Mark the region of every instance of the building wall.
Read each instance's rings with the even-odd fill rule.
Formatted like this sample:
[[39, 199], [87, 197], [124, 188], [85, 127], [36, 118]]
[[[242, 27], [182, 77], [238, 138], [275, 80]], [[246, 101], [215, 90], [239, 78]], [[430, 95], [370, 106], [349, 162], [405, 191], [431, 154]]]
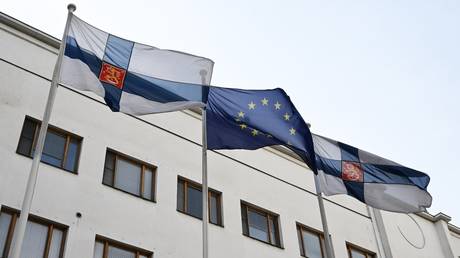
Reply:
[[[176, 211], [177, 176], [182, 176], [197, 182], [201, 182], [201, 121], [197, 115], [187, 111], [145, 116], [139, 119], [124, 114], [111, 112], [105, 104], [98, 102], [100, 98], [90, 93], [80, 93], [61, 86], [58, 91], [51, 120], [52, 125], [83, 137], [78, 175], [41, 163], [31, 213], [69, 226], [64, 257], [92, 257], [94, 242], [96, 234], [110, 238], [154, 252], [154, 257], [201, 257], [201, 221]], [[296, 228], [296, 221], [321, 231], [321, 224], [311, 171], [303, 164], [294, 158], [273, 149], [262, 149], [254, 151], [230, 151], [208, 152], [209, 186], [222, 192], [224, 227], [209, 225], [210, 253], [211, 257], [300, 257]], [[57, 49], [4, 24], [0, 24], [0, 129], [0, 156], [4, 162], [0, 162], [0, 205], [20, 209], [31, 162], [30, 158], [15, 154], [25, 115], [42, 120]], [[325, 204], [336, 257], [347, 257], [346, 241], [377, 253], [378, 249], [373, 227], [365, 205], [347, 196], [328, 197]], [[102, 185], [102, 179], [105, 155], [107, 147], [157, 166], [156, 204]], [[383, 217], [394, 257], [444, 257], [434, 222], [418, 216], [384, 213]], [[249, 238], [242, 235], [240, 204], [241, 200], [257, 205], [280, 215], [283, 248], [274, 247]], [[398, 227], [417, 245], [419, 240], [415, 229], [410, 224], [415, 220], [424, 233], [425, 241], [424, 249], [418, 249], [405, 240]], [[450, 233], [456, 256], [460, 256], [459, 237]], [[76, 218], [76, 212], [81, 212], [82, 218]]]

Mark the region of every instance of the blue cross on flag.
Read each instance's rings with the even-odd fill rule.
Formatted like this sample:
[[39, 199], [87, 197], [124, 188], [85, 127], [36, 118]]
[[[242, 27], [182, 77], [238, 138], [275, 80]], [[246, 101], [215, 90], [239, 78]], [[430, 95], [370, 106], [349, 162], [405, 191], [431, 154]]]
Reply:
[[137, 115], [166, 112], [196, 107], [203, 107], [207, 94], [207, 87], [202, 86], [209, 84], [212, 74], [213, 62], [209, 59], [180, 52], [160, 49], [121, 38], [98, 29], [83, 21], [76, 16], [72, 16], [66, 42], [59, 82], [77, 89], [91, 91], [102, 97], [112, 110]]
[[431, 206], [432, 198], [427, 190], [430, 179], [426, 174], [403, 166], [394, 162], [346, 144], [317, 135], [313, 134], [313, 139], [316, 156], [316, 160], [318, 173], [317, 174], [322, 192], [327, 195], [342, 194], [348, 194], [365, 203], [372, 207], [384, 210], [403, 213], [420, 212]]

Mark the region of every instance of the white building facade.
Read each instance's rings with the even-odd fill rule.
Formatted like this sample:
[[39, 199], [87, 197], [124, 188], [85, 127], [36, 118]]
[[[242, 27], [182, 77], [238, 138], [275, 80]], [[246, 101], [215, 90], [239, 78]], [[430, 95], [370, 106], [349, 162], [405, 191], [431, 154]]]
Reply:
[[[24, 251], [30, 257], [62, 257], [69, 258], [114, 257], [201, 258], [201, 228], [199, 195], [201, 176], [201, 115], [188, 111], [135, 117], [120, 113], [114, 113], [95, 95], [61, 86], [58, 90], [45, 147], [45, 160], [41, 164], [31, 211], [32, 216], [27, 228]], [[210, 195], [209, 257], [268, 258], [295, 257], [321, 257], [322, 227], [314, 185], [313, 174], [302, 162], [289, 154], [273, 148], [266, 148], [254, 151], [208, 151], [208, 163]], [[10, 246], [15, 220], [20, 209], [31, 164], [36, 132], [43, 115], [53, 69], [60, 41], [4, 14], [0, 14], [0, 178], [0, 257], [5, 257]], [[325, 205], [335, 257], [393, 257], [460, 258], [460, 228], [449, 223], [450, 217], [441, 213], [433, 216], [427, 213], [409, 215], [376, 211], [347, 196], [325, 197]]]

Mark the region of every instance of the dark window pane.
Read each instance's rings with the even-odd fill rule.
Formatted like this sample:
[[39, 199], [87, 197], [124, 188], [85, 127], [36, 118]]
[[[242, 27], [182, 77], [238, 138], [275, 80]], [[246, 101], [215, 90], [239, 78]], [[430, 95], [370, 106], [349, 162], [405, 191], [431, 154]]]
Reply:
[[103, 179], [103, 183], [107, 185], [113, 186], [113, 173], [115, 173], [111, 170], [106, 168], [107, 169], [104, 169]]
[[187, 213], [188, 213], [193, 216], [200, 218], [202, 218], [202, 197], [201, 190], [192, 187], [188, 187], [187, 192], [187, 209], [188, 207]]
[[71, 171], [75, 171], [78, 157], [78, 153], [79, 143], [76, 139], [71, 139], [71, 140], [68, 147], [65, 165], [64, 168]]
[[22, 134], [21, 136], [28, 139], [33, 139], [34, 137], [36, 126], [37, 123], [27, 119], [28, 120], [25, 120], [23, 129]]
[[66, 138], [63, 136], [50, 131], [48, 131], [46, 136], [45, 143], [42, 156], [42, 161], [57, 166], [61, 166], [65, 148]]
[[138, 165], [130, 162], [120, 158], [117, 159], [115, 179], [114, 185], [115, 187], [125, 191], [139, 196], [140, 194], [141, 171], [141, 167]]
[[144, 180], [143, 193], [143, 197], [150, 200], [153, 200], [153, 172], [151, 169], [147, 168], [144, 171]]
[[113, 153], [109, 152], [107, 152], [106, 156], [104, 173], [103, 176], [103, 183], [107, 185], [113, 186], [113, 180], [114, 170], [115, 164], [114, 166], [115, 160], [115, 156]]
[[324, 258], [322, 257], [321, 248], [321, 244], [319, 235], [310, 232], [305, 230], [302, 230], [301, 236], [302, 236], [303, 245], [305, 248], [305, 256], [313, 258]]
[[242, 218], [243, 234], [245, 235], [249, 235], [248, 229], [248, 225], [247, 220], [248, 222], [247, 215], [247, 208], [246, 206], [242, 204], [241, 206], [242, 212]]
[[135, 258], [136, 254], [134, 252], [125, 250], [117, 247], [111, 246], [109, 246], [108, 251], [108, 258]]
[[111, 152], [107, 152], [105, 162], [105, 168], [107, 168], [111, 170], [114, 170], [115, 162], [115, 154], [114, 154]]
[[263, 241], [268, 242], [268, 230], [267, 217], [264, 215], [257, 213], [259, 212], [252, 211], [251, 208], [248, 212], [249, 236], [256, 238]]
[[10, 224], [11, 223], [12, 215], [5, 213], [0, 213], [0, 257], [2, 257], [1, 254], [2, 256], [6, 243], [6, 241]]
[[35, 133], [36, 123], [29, 120], [24, 121], [23, 131], [22, 129], [20, 140], [18, 146], [18, 152], [25, 155], [31, 155], [31, 151], [34, 137]]
[[21, 138], [19, 142], [18, 149], [18, 153], [29, 156], [31, 155], [31, 150], [33, 142], [33, 140], [25, 138]]
[[280, 244], [278, 242], [277, 235], [278, 237], [277, 228], [277, 223], [275, 219], [270, 214], [269, 218], [270, 234], [270, 240], [272, 244], [276, 245]]
[[366, 258], [366, 255], [361, 252], [357, 251], [358, 250], [351, 249], [351, 258]]
[[209, 206], [210, 210], [210, 222], [215, 224], [219, 224], [218, 217], [218, 198], [217, 194], [213, 193], [211, 193]]
[[184, 201], [185, 197], [184, 186], [184, 182], [180, 180], [178, 181], [177, 196], [177, 209], [183, 212], [185, 212], [185, 208], [184, 206], [185, 202]]

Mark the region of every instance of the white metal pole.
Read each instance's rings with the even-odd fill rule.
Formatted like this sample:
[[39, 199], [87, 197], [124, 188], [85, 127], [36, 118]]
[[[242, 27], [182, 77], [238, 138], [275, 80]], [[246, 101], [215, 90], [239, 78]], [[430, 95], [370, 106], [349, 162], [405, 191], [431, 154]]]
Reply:
[[[207, 164], [207, 139], [206, 116], [206, 107], [203, 107], [202, 110], [202, 248], [202, 252], [203, 258], [208, 258], [208, 254], [209, 250], [208, 245], [208, 187]], [[205, 77], [207, 72], [203, 69], [200, 73], [202, 80], [202, 84], [207, 85]], [[208, 91], [202, 90], [203, 94]]]
[[367, 206], [368, 212], [371, 217], [372, 223], [374, 230], [375, 238], [376, 236], [379, 251], [382, 258], [393, 258], [389, 242], [384, 225], [382, 216], [380, 210], [369, 206]]
[[208, 258], [208, 194], [207, 161], [207, 142], [206, 119], [206, 108], [202, 108], [202, 126], [203, 124], [202, 133], [203, 137], [202, 142], [202, 197], [203, 207], [202, 205], [203, 221], [202, 233], [203, 241], [203, 258]]
[[66, 38], [70, 26], [70, 22], [74, 11], [76, 10], [76, 6], [72, 4], [67, 5], [68, 14], [64, 32], [59, 51], [58, 57], [54, 68], [52, 80], [47, 102], [39, 134], [37, 143], [25, 192], [18, 224], [17, 222], [14, 232], [12, 246], [8, 257], [13, 258], [19, 258], [20, 256], [25, 232], [32, 201], [36, 184], [40, 162], [44, 145], [47, 130], [58, 86], [62, 60], [66, 43]]
[[335, 258], [335, 255], [333, 249], [332, 242], [328, 227], [326, 215], [324, 205], [323, 199], [318, 177], [317, 175], [314, 175], [315, 180], [315, 184], [318, 201], [323, 229], [325, 242], [326, 252], [326, 257], [329, 258]]

